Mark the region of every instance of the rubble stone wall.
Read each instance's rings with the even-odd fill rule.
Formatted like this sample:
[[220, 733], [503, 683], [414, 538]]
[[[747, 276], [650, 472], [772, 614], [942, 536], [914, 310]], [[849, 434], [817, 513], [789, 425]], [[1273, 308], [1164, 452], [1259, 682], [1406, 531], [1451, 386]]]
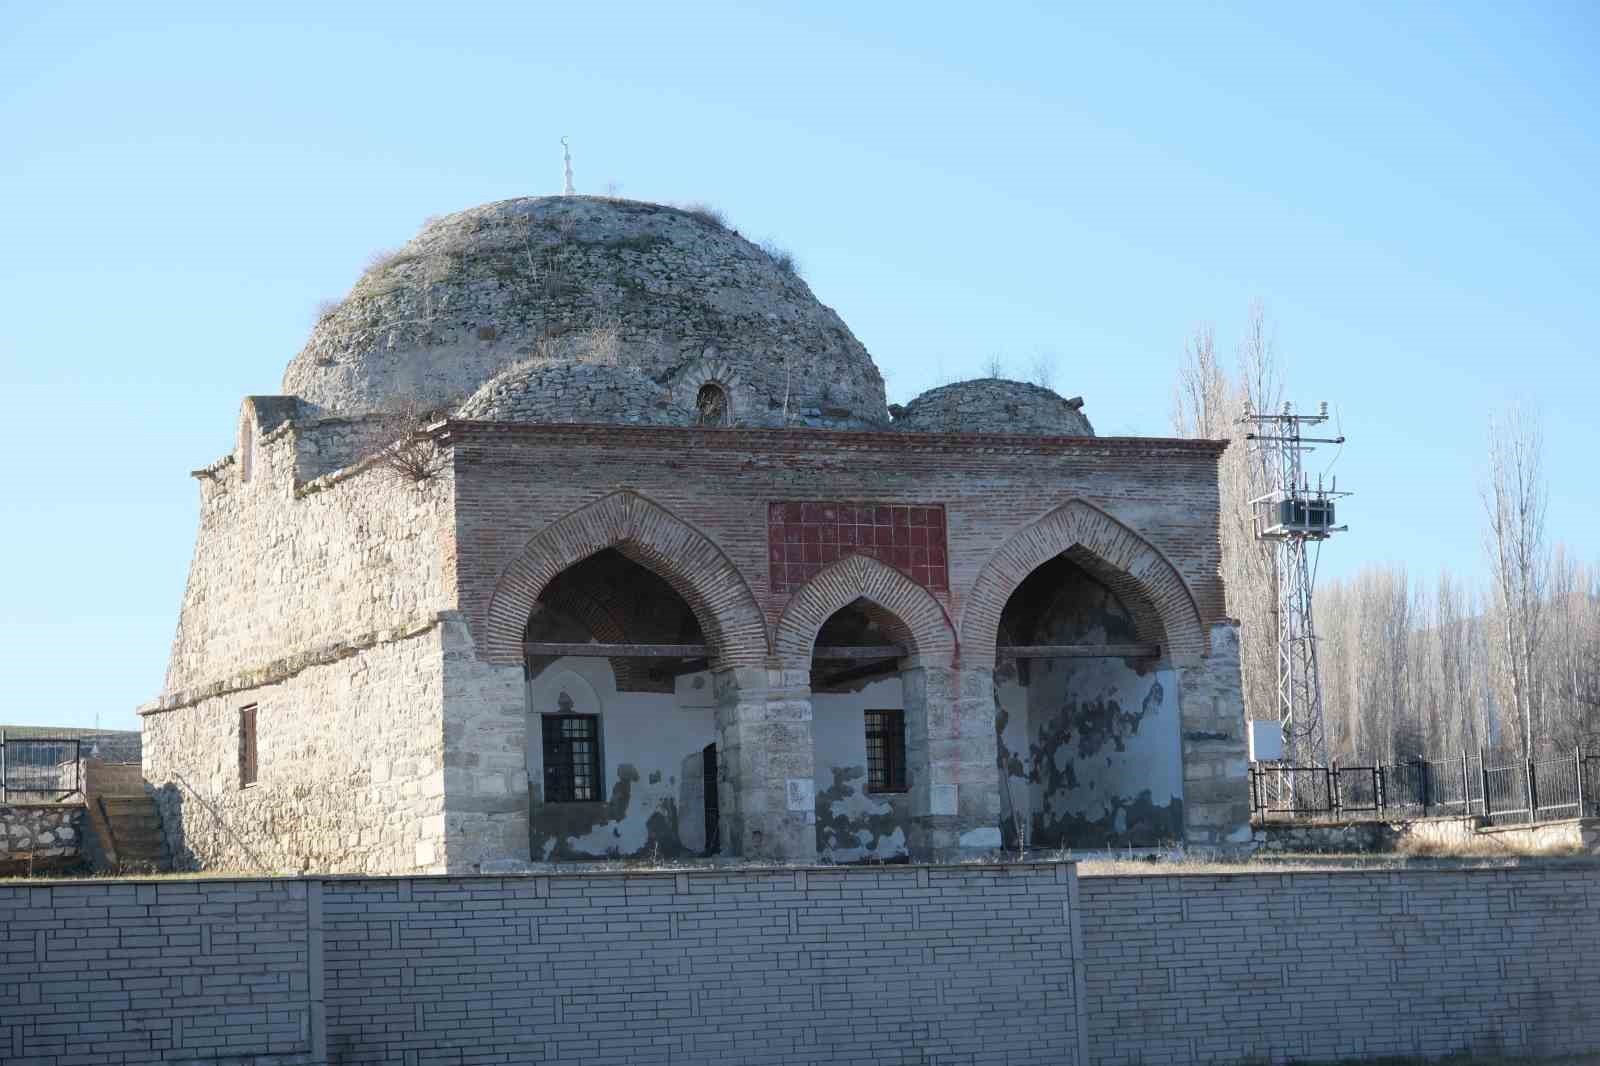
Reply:
[[[440, 625], [434, 622], [330, 662], [310, 666], [282, 680], [171, 710], [145, 714], [143, 775], [155, 795], [169, 849], [178, 868], [263, 873], [299, 872], [395, 873], [444, 870], [443, 655]], [[256, 706], [257, 782], [242, 787], [240, 767], [240, 710]]]
[[0, 860], [45, 861], [55, 865], [71, 861], [79, 855], [82, 839], [84, 807], [80, 804], [42, 803], [7, 803], [0, 806]]
[[294, 660], [321, 655], [336, 645], [358, 643], [384, 631], [416, 622], [453, 605], [446, 562], [454, 555], [448, 471], [423, 483], [406, 482], [374, 467], [331, 482], [301, 485], [296, 474], [299, 459], [293, 427], [285, 426], [255, 442], [249, 480], [232, 456], [200, 476], [200, 523], [161, 705], [175, 705], [225, 689], [247, 687], [278, 679]]

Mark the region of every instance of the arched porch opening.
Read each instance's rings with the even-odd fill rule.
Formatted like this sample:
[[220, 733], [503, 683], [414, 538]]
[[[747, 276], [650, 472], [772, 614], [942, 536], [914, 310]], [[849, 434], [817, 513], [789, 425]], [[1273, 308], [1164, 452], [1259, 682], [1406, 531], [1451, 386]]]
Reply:
[[524, 627], [530, 856], [536, 861], [653, 857], [675, 859], [716, 853], [720, 842], [715, 751], [717, 725], [707, 637], [693, 607], [660, 575], [614, 548], [604, 548], [558, 572], [541, 590]]
[[1041, 563], [1014, 590], [1001, 613], [994, 677], [997, 745], [1001, 767], [1003, 827], [1007, 847], [1084, 849], [1158, 846], [1183, 839], [1183, 759], [1177, 676], [1162, 655], [1165, 632], [1158, 612], [1134, 583], [1106, 580], [1108, 566], [1079, 545]]
[[927, 714], [924, 702], [908, 703], [902, 671], [916, 644], [911, 632], [894, 614], [864, 598], [857, 598], [832, 614], [817, 632], [809, 669], [816, 771], [816, 830], [818, 858], [839, 863], [909, 861], [915, 821], [911, 789], [914, 778], [927, 770], [909, 766], [916, 717]]

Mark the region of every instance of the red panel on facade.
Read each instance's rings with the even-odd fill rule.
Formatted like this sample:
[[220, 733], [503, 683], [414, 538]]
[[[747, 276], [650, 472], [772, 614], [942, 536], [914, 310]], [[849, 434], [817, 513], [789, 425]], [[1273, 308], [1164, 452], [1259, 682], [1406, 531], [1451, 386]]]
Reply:
[[769, 563], [772, 594], [789, 595], [830, 564], [853, 553], [871, 557], [896, 568], [930, 591], [949, 592], [949, 581], [945, 515], [943, 504], [892, 505], [865, 503], [776, 502], [769, 505]]

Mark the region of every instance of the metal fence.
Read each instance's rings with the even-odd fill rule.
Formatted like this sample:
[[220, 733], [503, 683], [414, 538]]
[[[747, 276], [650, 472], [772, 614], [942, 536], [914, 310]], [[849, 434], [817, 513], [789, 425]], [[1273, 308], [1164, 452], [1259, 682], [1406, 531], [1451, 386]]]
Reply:
[[82, 789], [81, 742], [74, 738], [7, 738], [0, 733], [0, 802], [20, 802], [60, 801], [80, 794]]
[[1293, 766], [1275, 763], [1253, 763], [1250, 769], [1252, 815], [1257, 821], [1315, 817], [1378, 817], [1411, 818], [1444, 815], [1481, 816], [1493, 824], [1514, 824], [1600, 816], [1600, 754], [1577, 749], [1568, 755], [1505, 766], [1490, 766], [1482, 752], [1441, 760], [1412, 760], [1398, 764], [1357, 766]]

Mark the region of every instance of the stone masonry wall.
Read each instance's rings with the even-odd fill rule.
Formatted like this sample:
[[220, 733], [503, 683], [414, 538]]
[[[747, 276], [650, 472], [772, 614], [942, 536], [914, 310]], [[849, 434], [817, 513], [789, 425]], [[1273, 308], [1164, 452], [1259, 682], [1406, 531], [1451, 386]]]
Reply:
[[412, 624], [454, 606], [446, 564], [454, 552], [449, 472], [421, 484], [398, 480], [375, 467], [338, 480], [296, 484], [297, 449], [294, 428], [286, 426], [254, 443], [250, 480], [243, 479], [241, 462], [227, 460], [200, 476], [200, 525], [161, 704], [168, 707], [231, 688], [247, 687], [278, 679], [293, 660], [316, 656], [337, 645], [355, 643], [392, 628]]
[[42, 885], [0, 884], [0, 1061], [19, 1066], [108, 1066], [125, 1063], [177, 1062], [277, 1066], [323, 1063], [321, 936], [306, 883], [283, 881], [166, 881], [158, 883], [112, 882]]
[[84, 809], [81, 804], [10, 804], [0, 805], [0, 863], [12, 860], [59, 864], [72, 861], [79, 855], [82, 838]]
[[[311, 666], [283, 681], [144, 716], [144, 777], [155, 792], [170, 850], [179, 867], [250, 872], [296, 871], [394, 873], [440, 870], [444, 864], [443, 643], [439, 624], [428, 624], [333, 662]], [[240, 708], [256, 705], [258, 778], [255, 785], [240, 787]]]
[[1123, 877], [1084, 877], [1081, 886], [1091, 1060], [1098, 1065], [1319, 1061], [1394, 1056], [1440, 1057], [1464, 1049], [1532, 1055], [1576, 1054], [1600, 1049], [1600, 1012], [1594, 1008], [1600, 978], [1600, 881], [1593, 866], [1495, 870], [1407, 871]]

